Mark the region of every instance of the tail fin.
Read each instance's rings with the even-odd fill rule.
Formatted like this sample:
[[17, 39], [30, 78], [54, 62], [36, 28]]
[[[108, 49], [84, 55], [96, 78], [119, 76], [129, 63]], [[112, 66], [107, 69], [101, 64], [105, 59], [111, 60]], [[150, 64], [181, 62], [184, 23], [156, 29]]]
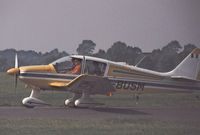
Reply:
[[198, 48], [195, 49], [180, 63], [175, 69], [171, 71], [171, 75], [173, 76], [186, 78], [194, 80], [200, 80], [200, 49]]

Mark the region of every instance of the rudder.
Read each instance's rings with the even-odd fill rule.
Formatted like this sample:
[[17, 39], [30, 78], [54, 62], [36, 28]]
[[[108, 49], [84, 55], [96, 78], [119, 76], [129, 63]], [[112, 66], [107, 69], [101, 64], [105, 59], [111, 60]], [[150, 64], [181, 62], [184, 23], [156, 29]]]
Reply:
[[175, 69], [170, 72], [171, 76], [179, 76], [194, 80], [200, 80], [200, 49], [198, 48], [195, 49], [180, 63]]

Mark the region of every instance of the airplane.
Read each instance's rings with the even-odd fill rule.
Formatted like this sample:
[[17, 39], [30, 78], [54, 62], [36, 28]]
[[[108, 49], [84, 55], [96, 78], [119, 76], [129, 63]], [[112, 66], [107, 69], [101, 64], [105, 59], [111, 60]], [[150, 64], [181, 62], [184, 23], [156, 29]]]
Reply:
[[[128, 65], [123, 62], [115, 62], [105, 59], [88, 56], [76, 55], [72, 55], [61, 58], [47, 65], [42, 65], [26, 66], [18, 67], [18, 59], [16, 54], [15, 59], [15, 68], [9, 69], [7, 72], [8, 75], [13, 75], [20, 80], [25, 83], [27, 88], [31, 88], [32, 90], [30, 96], [23, 99], [22, 104], [27, 107], [33, 107], [48, 104], [38, 98], [41, 90], [50, 90], [71, 92], [73, 93], [73, 97], [65, 100], [64, 104], [67, 106], [80, 107], [88, 107], [98, 105], [98, 103], [93, 101], [90, 96], [91, 95], [99, 94], [111, 96], [116, 93], [133, 93], [138, 94], [149, 93], [190, 92], [200, 90], [200, 49], [196, 47], [176, 68], [169, 72], [158, 72], [137, 67], [138, 66]], [[64, 72], [63, 71], [68, 68], [74, 69], [73, 60], [78, 60], [81, 65], [81, 71], [77, 74], [73, 74], [72, 71]]]

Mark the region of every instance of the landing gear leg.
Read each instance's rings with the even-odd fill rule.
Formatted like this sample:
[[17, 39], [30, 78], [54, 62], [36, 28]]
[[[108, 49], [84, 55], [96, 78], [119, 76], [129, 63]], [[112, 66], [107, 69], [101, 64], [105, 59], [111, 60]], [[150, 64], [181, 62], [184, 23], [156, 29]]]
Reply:
[[29, 97], [27, 97], [22, 100], [22, 104], [27, 107], [32, 108], [36, 106], [43, 105], [47, 105], [45, 102], [39, 99], [38, 98], [40, 94], [40, 90], [34, 89], [33, 89]]
[[102, 103], [98, 103], [94, 101], [90, 98], [90, 94], [86, 91], [83, 91], [81, 98], [77, 99], [75, 102], [75, 106], [78, 107], [93, 107], [99, 105], [104, 105]]

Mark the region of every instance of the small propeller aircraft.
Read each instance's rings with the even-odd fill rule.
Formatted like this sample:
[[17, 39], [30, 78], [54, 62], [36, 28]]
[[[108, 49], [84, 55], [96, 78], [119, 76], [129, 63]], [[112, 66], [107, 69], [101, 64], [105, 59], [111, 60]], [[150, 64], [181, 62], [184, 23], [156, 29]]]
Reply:
[[17, 78], [25, 83], [27, 87], [32, 89], [30, 96], [23, 99], [22, 102], [26, 107], [32, 107], [42, 105], [46, 105], [46, 103], [39, 99], [40, 91], [43, 90], [51, 90], [71, 92], [75, 94], [72, 98], [65, 100], [65, 106], [88, 107], [98, 104], [91, 99], [89, 95], [97, 94], [108, 95], [110, 96], [115, 93], [134, 93], [138, 94], [145, 93], [155, 93], [178, 92], [182, 92], [200, 90], [200, 49], [196, 48], [179, 64], [176, 68], [169, 72], [163, 73], [140, 68], [136, 66], [128, 65], [122, 62], [115, 62], [99, 58], [89, 56], [73, 55], [64, 57], [57, 60], [47, 65], [26, 66], [18, 67], [18, 59], [16, 54], [15, 61], [15, 67], [7, 71], [7, 74], [15, 76], [17, 84]]

